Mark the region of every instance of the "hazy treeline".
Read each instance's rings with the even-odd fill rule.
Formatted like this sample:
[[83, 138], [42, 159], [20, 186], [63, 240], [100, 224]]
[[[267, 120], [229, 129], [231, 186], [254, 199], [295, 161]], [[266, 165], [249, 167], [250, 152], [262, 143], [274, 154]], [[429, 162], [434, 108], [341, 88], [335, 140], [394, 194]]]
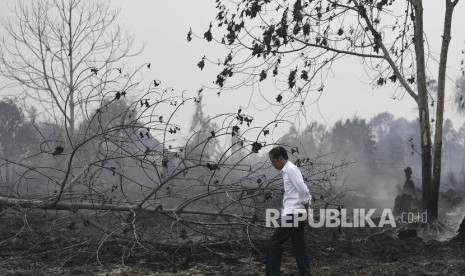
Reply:
[[[310, 160], [332, 153], [331, 160], [338, 159], [350, 164], [338, 180], [350, 191], [371, 191], [381, 195], [386, 192], [392, 195], [405, 179], [403, 171], [406, 166], [412, 167], [415, 184], [420, 187], [421, 162], [418, 149], [419, 139], [418, 122], [395, 117], [391, 113], [382, 113], [369, 120], [355, 118], [339, 121], [331, 128], [314, 122], [301, 132], [292, 129], [280, 142], [291, 146], [291, 159], [298, 163], [306, 160], [297, 156], [303, 156]], [[23, 172], [29, 167], [46, 168], [48, 178], [60, 177], [60, 170], [65, 170], [59, 150], [65, 147], [62, 127], [52, 122], [37, 122], [35, 110], [23, 110], [11, 100], [6, 99], [0, 102], [0, 114], [2, 122], [0, 140], [2, 163], [0, 170], [0, 177], [2, 184], [3, 195], [31, 193], [55, 192], [53, 185], [48, 185], [41, 176], [24, 178]], [[117, 150], [127, 152], [123, 156], [134, 156], [142, 153], [148, 149], [159, 152], [160, 159], [157, 163], [175, 166], [179, 159], [175, 150], [161, 158], [164, 150], [171, 152], [161, 142], [154, 138], [138, 119], [137, 111], [131, 109], [126, 101], [115, 101], [107, 106], [106, 111], [100, 116], [81, 122], [76, 131], [76, 139], [82, 141], [99, 132], [99, 129], [109, 129], [133, 118], [131, 130], [118, 133], [121, 146]], [[441, 186], [443, 190], [454, 189], [465, 190], [464, 180], [465, 170], [465, 125], [456, 130], [450, 120], [446, 120], [444, 130], [443, 182]], [[120, 195], [124, 190], [118, 186], [127, 187], [127, 192], [142, 189], [139, 184], [131, 186], [131, 179], [137, 178], [139, 183], [144, 177], [150, 179], [150, 174], [144, 166], [127, 158], [108, 158], [104, 165], [107, 169], [98, 176], [108, 192]], [[186, 145], [186, 150], [196, 154], [195, 158], [208, 157], [213, 160], [225, 153], [218, 143], [202, 144], [212, 135], [209, 130], [215, 130], [214, 121], [205, 117], [200, 106], [193, 118], [191, 131], [195, 134]], [[231, 165], [243, 159], [247, 153], [238, 144], [239, 134], [230, 138], [231, 150], [235, 152], [229, 161]], [[79, 152], [81, 161], [84, 165], [96, 150], [96, 144], [88, 143]], [[241, 166], [266, 163], [266, 155], [261, 154], [247, 157], [247, 162], [242, 162]], [[269, 172], [269, 166], [256, 170], [256, 176], [250, 177], [248, 187], [257, 184], [255, 180]], [[169, 184], [160, 191], [166, 198], [176, 194], [176, 184]], [[236, 175], [240, 169], [227, 174], [228, 182], [243, 181], [242, 176]], [[201, 173], [190, 171], [183, 181], [198, 179]], [[188, 193], [195, 194], [191, 187]], [[316, 162], [329, 159], [320, 158]]]
[[[263, 198], [271, 199], [273, 190], [280, 191], [279, 174], [270, 167], [266, 153], [272, 145], [258, 143], [254, 144], [242, 135], [242, 130], [249, 128], [253, 118], [243, 114], [230, 114], [233, 120], [241, 118], [240, 123], [232, 128], [232, 133], [221, 134], [225, 129], [218, 128], [218, 122], [224, 123], [225, 118], [212, 118], [205, 116], [199, 103], [193, 118], [189, 135], [185, 143], [177, 141], [177, 147], [172, 147], [174, 140], [159, 141], [160, 136], [174, 135], [181, 130], [174, 126], [162, 130], [150, 128], [138, 112], [139, 102], [132, 106], [125, 99], [105, 103], [103, 110], [97, 109], [78, 125], [73, 139], [79, 146], [71, 151], [76, 156], [73, 161], [76, 173], [90, 163], [99, 167], [98, 173], [89, 173], [77, 182], [98, 182], [100, 201], [112, 201], [112, 198], [131, 197], [136, 201], [159, 185], [157, 178], [166, 178], [171, 175], [176, 175], [172, 180], [165, 182], [155, 197], [159, 200], [166, 199], [165, 204], [172, 207], [181, 201], [205, 191], [206, 187], [220, 185], [226, 186], [230, 189], [262, 189]], [[70, 154], [66, 129], [52, 121], [38, 121], [35, 108], [25, 110], [7, 98], [0, 103], [0, 115], [3, 122], [0, 144], [1, 151], [0, 178], [2, 195], [20, 197], [53, 195], [59, 188], [58, 184], [67, 172], [67, 161]], [[305, 153], [305, 149], [321, 147], [316, 144], [301, 147], [293, 140], [286, 139], [278, 143], [288, 146], [293, 161], [299, 163], [306, 174], [308, 183], [321, 185], [323, 191], [334, 183], [336, 175], [345, 165], [323, 148]], [[179, 165], [190, 161], [196, 164], [193, 168], [187, 169], [178, 175]], [[105, 153], [99, 165], [91, 159], [100, 152]], [[88, 200], [88, 197], [79, 197], [77, 192], [75, 200]], [[305, 133], [302, 133], [302, 143], [307, 143]], [[111, 136], [104, 143], [101, 136]], [[315, 130], [312, 137], [316, 137], [319, 131]], [[141, 102], [141, 109], [145, 108], [145, 103]], [[140, 160], [147, 160], [147, 165]], [[163, 120], [162, 116], [156, 119]], [[215, 137], [215, 131], [219, 137]]]

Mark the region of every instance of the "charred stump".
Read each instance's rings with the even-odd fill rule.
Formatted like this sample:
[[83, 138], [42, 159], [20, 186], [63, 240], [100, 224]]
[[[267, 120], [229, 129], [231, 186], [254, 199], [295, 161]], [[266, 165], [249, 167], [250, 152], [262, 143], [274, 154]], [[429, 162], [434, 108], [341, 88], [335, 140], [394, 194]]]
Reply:
[[456, 241], [465, 242], [465, 218], [464, 218], [461, 223], [459, 227], [457, 235], [451, 240]]
[[393, 211], [394, 215], [399, 216], [403, 213], [409, 212], [413, 210], [414, 208], [414, 202], [415, 202], [412, 196], [408, 194], [399, 194], [395, 199], [395, 204], [394, 209]]

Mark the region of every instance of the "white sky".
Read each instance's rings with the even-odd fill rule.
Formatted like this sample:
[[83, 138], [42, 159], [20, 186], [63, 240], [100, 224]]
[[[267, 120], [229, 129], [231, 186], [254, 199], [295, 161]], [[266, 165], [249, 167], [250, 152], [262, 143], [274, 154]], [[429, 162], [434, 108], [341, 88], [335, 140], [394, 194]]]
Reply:
[[[112, 5], [121, 8], [120, 24], [136, 37], [136, 42], [145, 44], [145, 51], [131, 62], [151, 62], [153, 66], [149, 78], [161, 79], [165, 86], [171, 86], [178, 90], [198, 90], [205, 83], [211, 86], [216, 77], [217, 69], [200, 71], [196, 64], [205, 54], [214, 60], [218, 57], [224, 58], [226, 51], [222, 46], [207, 42], [196, 37], [188, 44], [186, 37], [190, 26], [194, 32], [202, 37], [210, 22], [215, 19], [216, 13], [214, 0], [111, 0]], [[398, 116], [413, 120], [418, 115], [413, 100], [407, 95], [401, 100], [394, 100], [392, 91], [386, 88], [380, 89], [372, 89], [361, 65], [355, 60], [340, 60], [333, 68], [331, 76], [325, 84], [325, 92], [317, 104], [310, 107], [308, 122], [314, 120], [327, 124], [332, 124], [341, 119], [349, 118], [355, 115], [368, 119], [379, 113], [387, 111]], [[452, 108], [451, 94], [454, 85], [450, 80], [455, 80], [460, 73], [460, 62], [464, 57], [461, 52], [465, 47], [465, 32], [463, 32], [465, 11], [465, 1], [461, 1], [455, 11], [450, 49], [448, 74], [450, 78], [446, 97], [446, 118], [452, 118], [457, 128], [464, 121]], [[219, 98], [214, 91], [206, 91], [204, 96], [205, 112], [209, 114], [228, 112], [236, 112], [239, 106], [247, 106], [249, 91], [247, 87], [236, 91], [224, 92]], [[425, 4], [425, 27], [431, 49], [439, 54], [444, 1], [428, 0]], [[269, 119], [273, 115], [266, 110], [258, 112], [250, 106], [247, 111], [259, 120]], [[0, 18], [6, 18], [9, 13], [5, 6], [11, 6], [18, 0], [0, 0]], [[0, 95], [7, 95], [11, 91], [0, 90]]]

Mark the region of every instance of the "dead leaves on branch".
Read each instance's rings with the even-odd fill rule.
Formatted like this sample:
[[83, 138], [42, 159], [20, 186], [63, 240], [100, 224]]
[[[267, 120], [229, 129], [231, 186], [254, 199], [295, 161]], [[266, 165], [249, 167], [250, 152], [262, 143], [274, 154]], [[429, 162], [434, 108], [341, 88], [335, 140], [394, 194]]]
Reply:
[[[330, 60], [323, 58], [317, 59], [324, 53], [330, 53], [333, 49], [369, 55], [369, 52], [382, 54], [381, 47], [384, 42], [380, 31], [381, 15], [385, 15], [387, 8], [394, 4], [393, 0], [367, 1], [361, 1], [354, 7], [352, 2], [344, 3], [337, 1], [307, 1], [295, 0], [288, 2], [284, 1], [279, 3], [268, 0], [250, 0], [238, 2], [237, 5], [229, 6], [229, 3], [217, 0], [216, 5], [218, 12], [215, 19], [218, 29], [225, 31], [223, 37], [217, 40], [224, 44], [232, 46], [227, 49], [234, 49], [236, 54], [241, 50], [249, 51], [251, 57], [263, 59], [265, 68], [256, 67], [253, 72], [240, 72], [256, 76], [251, 82], [263, 82], [271, 76], [277, 77], [280, 69], [287, 68], [271, 57], [281, 58], [287, 56], [302, 54], [302, 63], [285, 75], [289, 89], [296, 89], [296, 93], [301, 91], [307, 82], [311, 81], [317, 72], [327, 65], [331, 64]], [[396, 22], [392, 27], [393, 31], [398, 29], [399, 35], [394, 41], [390, 50], [396, 57], [408, 55], [406, 50], [413, 42], [406, 42], [400, 38], [408, 38], [412, 31], [412, 21], [414, 17], [412, 10], [406, 10], [406, 22]], [[228, 78], [239, 72], [250, 59], [238, 60], [241, 55], [234, 56], [230, 53], [223, 62], [225, 66], [213, 82], [223, 89]], [[371, 20], [371, 25], [367, 25], [363, 19], [354, 24], [345, 24], [343, 19], [350, 7], [360, 18]], [[393, 84], [397, 82], [399, 76], [392, 75], [374, 81], [379, 85], [385, 85], [388, 78]], [[210, 41], [214, 39], [212, 22], [207, 30], [204, 34], [203, 38]], [[192, 36], [192, 30], [189, 30], [188, 37]], [[203, 68], [204, 64], [198, 63], [199, 68]], [[313, 67], [306, 66], [311, 61]], [[314, 51], [315, 55], [307, 54]], [[414, 82], [408, 79], [409, 84]], [[298, 86], [299, 81], [304, 83]]]

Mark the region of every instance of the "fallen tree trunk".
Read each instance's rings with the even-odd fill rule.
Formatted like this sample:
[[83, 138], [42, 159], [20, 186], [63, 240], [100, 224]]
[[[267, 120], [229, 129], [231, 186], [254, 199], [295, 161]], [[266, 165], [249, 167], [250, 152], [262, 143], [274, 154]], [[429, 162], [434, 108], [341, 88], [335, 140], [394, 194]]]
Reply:
[[156, 207], [138, 208], [138, 205], [129, 205], [103, 204], [82, 203], [66, 202], [62, 202], [54, 203], [54, 201], [39, 200], [33, 199], [23, 199], [4, 197], [0, 197], [0, 206], [4, 206], [24, 208], [48, 210], [68, 210], [72, 211], [79, 210], [100, 210], [105, 211], [128, 212], [144, 212], [149, 213], [172, 214], [186, 214], [199, 215], [212, 216], [229, 217], [244, 220], [251, 220], [253, 217], [239, 215], [228, 213], [210, 212], [198, 210], [188, 210], [184, 209], [180, 210], [176, 209], [163, 209], [161, 205]]

